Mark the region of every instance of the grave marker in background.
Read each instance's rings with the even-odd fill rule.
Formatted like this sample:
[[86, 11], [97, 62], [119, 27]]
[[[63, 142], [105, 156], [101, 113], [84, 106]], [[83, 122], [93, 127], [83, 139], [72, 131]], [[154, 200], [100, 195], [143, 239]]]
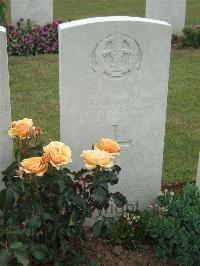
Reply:
[[185, 25], [186, 5], [186, 0], [146, 0], [146, 16], [147, 18], [165, 21], [172, 25], [173, 29], [173, 33], [178, 35], [182, 35], [182, 30], [184, 29]]
[[119, 182], [115, 188], [127, 196], [128, 202], [134, 204], [138, 201], [139, 207], [144, 207], [158, 195], [161, 185], [163, 154], [166, 114], [171, 42], [171, 26], [167, 23], [142, 18], [124, 17], [105, 17], [101, 18], [93, 18], [61, 24], [59, 28], [59, 75], [60, 97], [60, 124], [61, 140], [72, 148], [73, 162], [70, 167], [77, 170], [84, 166], [80, 155], [83, 150], [91, 149], [93, 143], [104, 137], [115, 138], [122, 144], [122, 151], [116, 162], [122, 169]]
[[196, 185], [200, 190], [200, 152], [199, 155], [199, 159], [198, 163], [197, 174]]
[[[11, 114], [9, 86], [8, 66], [7, 47], [6, 31], [4, 27], [0, 27], [0, 177], [2, 177], [1, 172], [7, 168], [12, 161], [13, 157], [13, 151], [12, 142], [9, 136], [8, 135], [8, 130], [10, 126], [11, 122]], [[3, 184], [0, 181], [0, 188], [1, 190]]]
[[30, 19], [33, 24], [43, 25], [53, 20], [53, 0], [11, 0], [11, 19], [13, 26], [20, 18], [24, 18], [25, 20]]

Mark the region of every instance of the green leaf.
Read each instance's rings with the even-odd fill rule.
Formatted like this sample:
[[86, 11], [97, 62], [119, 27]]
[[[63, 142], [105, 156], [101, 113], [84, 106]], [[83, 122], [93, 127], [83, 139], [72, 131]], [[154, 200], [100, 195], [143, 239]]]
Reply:
[[13, 192], [9, 189], [6, 190], [6, 195], [4, 209], [7, 210], [11, 209], [12, 206], [14, 202], [14, 196]]
[[11, 254], [8, 249], [3, 249], [5, 250], [1, 250], [0, 253], [0, 265], [3, 266], [7, 266], [9, 261], [11, 257]]
[[58, 186], [60, 191], [60, 193], [64, 193], [63, 192], [65, 189], [65, 180], [60, 177], [61, 176], [56, 176], [54, 179], [54, 184], [55, 182]]
[[79, 194], [75, 194], [77, 193], [71, 191], [67, 196], [67, 197], [69, 200], [70, 201], [74, 203], [74, 205], [77, 205], [75, 206], [81, 209], [84, 209], [84, 202], [82, 198]]
[[18, 263], [20, 263], [24, 266], [28, 266], [29, 264], [29, 260], [27, 254], [26, 255], [27, 246], [22, 243], [22, 242], [17, 241], [12, 243], [11, 242], [10, 249], [14, 252], [14, 256], [16, 257]]
[[39, 260], [44, 260], [47, 254], [47, 248], [42, 244], [36, 244], [31, 247], [31, 252], [34, 257]]
[[104, 189], [100, 187], [98, 187], [95, 191], [93, 195], [92, 196], [93, 199], [97, 201], [100, 205], [104, 204], [106, 197], [106, 193]]
[[115, 192], [117, 193], [112, 193], [111, 196], [113, 198], [114, 202], [115, 203], [117, 207], [122, 208], [126, 203], [126, 197], [119, 192]]
[[15, 251], [17, 252], [14, 253], [16, 258], [17, 258], [17, 262], [22, 264], [24, 266], [28, 266], [29, 264], [29, 259], [27, 255], [28, 254], [23, 254], [20, 252]]
[[0, 191], [0, 210], [3, 210], [5, 205], [6, 195], [6, 189], [2, 189], [4, 190]]
[[30, 227], [34, 227], [37, 228], [41, 226], [41, 220], [39, 216], [35, 215], [36, 216], [32, 216], [30, 219], [26, 220], [26, 225]]
[[72, 172], [73, 175], [75, 180], [77, 180], [84, 174], [88, 172], [90, 172], [86, 169], [82, 168], [80, 171], [76, 172]]
[[118, 174], [119, 174], [121, 170], [121, 168], [117, 165], [115, 165], [111, 168]]
[[117, 175], [115, 174], [113, 174], [110, 181], [110, 184], [113, 185], [117, 184], [119, 179]]
[[44, 145], [40, 144], [34, 147], [29, 150], [30, 154], [30, 156], [41, 156], [43, 152], [43, 146]]
[[2, 172], [4, 176], [8, 176], [12, 177], [16, 175], [16, 169], [18, 169], [18, 163], [15, 161], [10, 165], [9, 166], [6, 170], [2, 171]]
[[102, 233], [103, 229], [103, 221], [99, 220], [100, 221], [95, 222], [92, 229], [93, 229], [93, 231], [96, 237], [100, 237]]
[[51, 213], [43, 212], [42, 217], [44, 220], [53, 220], [54, 219], [54, 215]]

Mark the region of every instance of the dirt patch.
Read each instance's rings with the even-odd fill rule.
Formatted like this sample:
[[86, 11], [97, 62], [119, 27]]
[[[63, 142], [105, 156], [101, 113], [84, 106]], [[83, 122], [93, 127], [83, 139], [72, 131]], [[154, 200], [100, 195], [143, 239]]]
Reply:
[[170, 191], [177, 192], [182, 192], [183, 190], [183, 188], [188, 182], [192, 184], [195, 184], [196, 180], [194, 179], [188, 181], [182, 180], [180, 180], [169, 183], [170, 182], [162, 182], [162, 191], [166, 189]]
[[119, 245], [115, 246], [105, 241], [107, 240], [96, 239], [93, 234], [89, 229], [86, 229], [85, 236], [86, 239], [81, 243], [83, 253], [84, 253], [85, 257], [89, 259], [98, 263], [102, 266], [135, 266], [139, 265], [144, 266], [174, 266], [175, 264], [170, 263], [165, 260], [160, 260], [157, 258], [155, 256], [153, 247], [149, 245], [143, 245], [140, 249], [135, 251], [129, 250], [124, 249], [123, 247]]

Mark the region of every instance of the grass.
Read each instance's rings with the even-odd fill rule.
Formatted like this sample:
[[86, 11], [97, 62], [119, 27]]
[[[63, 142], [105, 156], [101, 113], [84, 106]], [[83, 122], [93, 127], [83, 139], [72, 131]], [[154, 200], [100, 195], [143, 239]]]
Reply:
[[[84, 18], [89, 17], [101, 16], [120, 15], [134, 16], [138, 16], [145, 17], [145, 12], [146, 0], [54, 0], [54, 18], [61, 18], [65, 20], [73, 19], [72, 20]], [[186, 25], [200, 24], [200, 0], [187, 0], [187, 8], [186, 21]], [[10, 0], [5, 0], [7, 5], [7, 16], [9, 22], [10, 20]]]
[[[200, 111], [200, 106], [199, 102], [200, 96], [200, 50], [173, 50], [171, 60], [168, 105], [165, 144], [163, 174], [163, 179], [166, 181], [182, 179], [190, 179], [195, 177], [198, 157], [198, 153], [200, 149], [200, 121], [199, 117]], [[58, 55], [45, 55], [34, 57], [9, 57], [10, 81], [13, 119], [19, 119], [25, 117], [30, 117], [34, 119], [35, 124], [43, 127], [47, 132], [45, 139], [46, 142], [53, 139], [59, 139], [59, 108], [58, 85]], [[54, 0], [54, 18], [73, 19], [78, 19], [88, 17], [112, 15], [121, 15], [144, 16], [145, 10], [145, 0], [139, 0]], [[186, 24], [200, 24], [200, 0], [187, 0], [187, 11]]]
[[[200, 147], [200, 143], [199, 139], [200, 133], [200, 119], [199, 121], [200, 107], [199, 103], [200, 95], [199, 85], [200, 83], [200, 50], [177, 50], [172, 53], [169, 88], [168, 107], [164, 156], [163, 179], [166, 180], [189, 179], [194, 177], [196, 173], [198, 154]], [[25, 117], [30, 117], [39, 125], [43, 127], [48, 133], [45, 137], [46, 142], [53, 139], [59, 139], [59, 111], [58, 88], [58, 55], [44, 55], [35, 57], [9, 57], [12, 109], [13, 119], [19, 119]]]
[[167, 120], [166, 129], [165, 146], [164, 157], [163, 178], [167, 180], [174, 179], [189, 179], [195, 177], [197, 168], [198, 154], [200, 150], [200, 121], [199, 117], [200, 113], [200, 106], [199, 102], [200, 96], [200, 50], [175, 50], [172, 53], [170, 72]]

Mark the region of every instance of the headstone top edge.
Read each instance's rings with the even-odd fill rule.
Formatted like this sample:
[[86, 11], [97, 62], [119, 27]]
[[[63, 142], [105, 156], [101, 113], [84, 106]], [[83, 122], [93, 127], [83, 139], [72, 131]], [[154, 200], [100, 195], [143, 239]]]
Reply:
[[6, 28], [2, 26], [0, 26], [0, 32], [6, 33]]
[[99, 17], [89, 18], [63, 23], [59, 25], [59, 30], [63, 30], [69, 28], [80, 26], [88, 24], [91, 24], [105, 22], [140, 22], [156, 24], [169, 27], [170, 28], [172, 28], [172, 26], [168, 23], [164, 21], [157, 20], [140, 17], [121, 16], [109, 16], [107, 17]]

